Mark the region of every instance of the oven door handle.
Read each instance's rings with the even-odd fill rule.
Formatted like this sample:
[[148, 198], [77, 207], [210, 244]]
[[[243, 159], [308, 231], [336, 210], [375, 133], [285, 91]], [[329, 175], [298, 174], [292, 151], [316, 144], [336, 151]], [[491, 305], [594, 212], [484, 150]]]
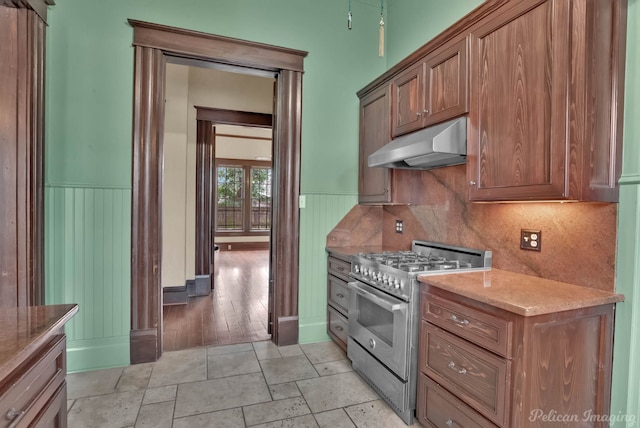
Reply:
[[394, 312], [402, 308], [403, 303], [393, 303], [389, 301], [389, 299], [384, 298], [364, 289], [360, 286], [358, 282], [351, 282], [347, 284], [351, 288], [357, 293], [370, 300], [379, 306], [380, 306], [389, 311]]

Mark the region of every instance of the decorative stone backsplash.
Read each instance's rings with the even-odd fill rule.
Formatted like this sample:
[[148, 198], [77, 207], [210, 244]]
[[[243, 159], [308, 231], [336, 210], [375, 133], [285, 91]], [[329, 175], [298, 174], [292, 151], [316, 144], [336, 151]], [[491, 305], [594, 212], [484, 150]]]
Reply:
[[[423, 189], [428, 195], [428, 203], [411, 206], [405, 205], [373, 206], [356, 205], [327, 236], [327, 246], [383, 246], [390, 249], [409, 249], [413, 238], [493, 251], [493, 267], [506, 270], [614, 292], [615, 274], [617, 203], [470, 203], [467, 198], [467, 183], [465, 166], [461, 165], [425, 171], [422, 175]], [[520, 250], [520, 229], [536, 229], [542, 231], [541, 252]], [[395, 223], [398, 219], [404, 221], [404, 234], [395, 233]]]

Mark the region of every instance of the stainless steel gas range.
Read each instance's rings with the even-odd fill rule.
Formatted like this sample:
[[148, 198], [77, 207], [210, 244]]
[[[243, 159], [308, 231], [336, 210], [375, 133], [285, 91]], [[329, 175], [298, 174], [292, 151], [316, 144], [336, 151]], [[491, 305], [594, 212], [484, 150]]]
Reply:
[[407, 425], [414, 422], [416, 401], [418, 316], [419, 306], [419, 284], [416, 278], [420, 275], [455, 273], [490, 269], [492, 253], [488, 251], [458, 247], [432, 242], [414, 240], [410, 251], [371, 253], [362, 253], [352, 256], [352, 266], [350, 276], [354, 279], [349, 284], [350, 301], [349, 306], [349, 323], [348, 354], [354, 369], [383, 397]]

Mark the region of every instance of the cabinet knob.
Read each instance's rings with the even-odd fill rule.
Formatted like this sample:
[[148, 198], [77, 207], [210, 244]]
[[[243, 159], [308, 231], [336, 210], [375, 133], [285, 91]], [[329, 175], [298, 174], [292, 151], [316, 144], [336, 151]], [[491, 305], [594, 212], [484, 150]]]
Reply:
[[345, 295], [341, 293], [337, 293], [336, 296], [341, 299], [342, 299], [346, 296]]
[[338, 331], [342, 332], [344, 330], [343, 327], [339, 326], [337, 326], [334, 328]]
[[454, 314], [452, 314], [450, 318], [452, 322], [453, 322], [456, 324], [464, 327], [468, 325], [469, 323], [470, 322], [466, 319], [463, 319], [459, 318]]
[[449, 368], [461, 375], [463, 375], [467, 374], [467, 372], [466, 368], [462, 367], [460, 370], [452, 360], [448, 365]]
[[421, 112], [417, 112], [416, 114], [418, 117], [421, 116], [422, 113]]
[[469, 180], [469, 185], [471, 186], [475, 186], [476, 184], [476, 182], [472, 180], [470, 182]]
[[424, 114], [428, 114], [429, 112], [429, 110], [428, 109], [424, 109], [423, 112]]
[[450, 419], [449, 419], [445, 422], [448, 427], [452, 427], [453, 425], [453, 421]]
[[26, 411], [24, 410], [19, 411], [14, 409], [15, 408], [11, 408], [7, 413], [6, 416], [7, 420], [11, 421], [11, 423], [8, 428], [15, 428], [21, 420], [24, 415], [25, 415]]

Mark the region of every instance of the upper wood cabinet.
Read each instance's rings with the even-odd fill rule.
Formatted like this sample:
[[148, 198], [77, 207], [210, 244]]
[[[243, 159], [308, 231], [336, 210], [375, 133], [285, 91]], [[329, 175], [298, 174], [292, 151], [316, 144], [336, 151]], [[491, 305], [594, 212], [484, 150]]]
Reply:
[[470, 201], [529, 201], [560, 200], [615, 202], [618, 198], [618, 181], [621, 172], [625, 42], [626, 38], [626, 0], [497, 0], [485, 2], [357, 93], [361, 98], [360, 155], [360, 201], [366, 203], [420, 203], [426, 197], [413, 181], [423, 173], [416, 171], [372, 169], [366, 165], [368, 155], [393, 138], [468, 113], [467, 174]]
[[616, 201], [618, 194], [617, 183], [620, 173], [620, 142], [624, 45], [624, 21], [622, 1], [584, 0], [569, 2], [561, 0], [507, 2], [502, 13], [488, 15], [471, 29], [470, 62], [470, 93], [467, 174], [470, 187], [469, 196], [471, 201], [530, 200], [557, 200]]
[[386, 85], [363, 97], [360, 101], [359, 162], [359, 203], [391, 203], [390, 184], [391, 170], [386, 168], [368, 168], [368, 156], [390, 141], [390, 101], [389, 86]]
[[423, 128], [429, 125], [444, 121], [463, 114], [467, 112], [467, 87], [468, 75], [467, 52], [467, 38], [459, 38], [445, 44], [402, 72], [393, 79], [391, 84], [393, 105], [392, 112], [392, 133], [394, 137]]
[[423, 171], [413, 170], [400, 170], [368, 166], [368, 156], [391, 140], [390, 127], [390, 86], [388, 84], [382, 86], [362, 97], [360, 101], [360, 118], [359, 171], [359, 204], [397, 204], [420, 203], [423, 196], [421, 175]]

